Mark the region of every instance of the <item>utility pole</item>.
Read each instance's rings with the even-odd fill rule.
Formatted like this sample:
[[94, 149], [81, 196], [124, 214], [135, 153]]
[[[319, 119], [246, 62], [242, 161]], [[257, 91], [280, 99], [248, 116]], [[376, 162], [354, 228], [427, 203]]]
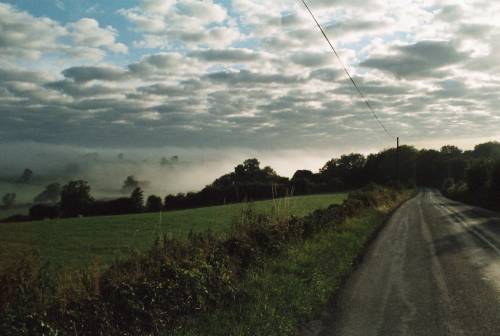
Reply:
[[396, 140], [397, 140], [396, 153], [396, 183], [399, 183], [400, 178], [399, 173], [399, 137], [397, 137]]

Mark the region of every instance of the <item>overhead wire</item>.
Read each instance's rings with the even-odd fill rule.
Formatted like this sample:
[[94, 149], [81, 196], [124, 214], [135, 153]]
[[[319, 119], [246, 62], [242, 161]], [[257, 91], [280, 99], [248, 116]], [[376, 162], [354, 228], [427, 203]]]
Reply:
[[315, 16], [305, 0], [300, 0], [304, 5], [311, 16], [315, 22], [317, 26], [326, 40], [334, 53], [337, 59], [350, 81], [365, 104], [371, 112], [374, 118], [378, 123], [387, 135], [392, 138], [395, 138], [388, 129], [383, 123], [372, 106], [369, 102], [366, 97], [353, 78], [342, 60], [340, 56], [337, 52], [323, 28]]

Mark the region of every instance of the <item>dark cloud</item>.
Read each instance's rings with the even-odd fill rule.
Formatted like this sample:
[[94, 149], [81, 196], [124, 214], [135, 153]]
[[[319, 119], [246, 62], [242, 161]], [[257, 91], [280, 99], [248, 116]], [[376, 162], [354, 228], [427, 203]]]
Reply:
[[320, 52], [298, 52], [291, 55], [290, 58], [295, 64], [301, 65], [307, 67], [319, 67], [327, 65], [333, 61], [333, 57], [330, 53]]
[[300, 81], [299, 77], [295, 76], [290, 76], [282, 74], [273, 74], [257, 73], [246, 70], [241, 70], [237, 72], [218, 72], [209, 74], [203, 77], [211, 82], [218, 83], [224, 83], [230, 85], [245, 84], [250, 86], [253, 84], [288, 84]]
[[47, 80], [47, 76], [44, 75], [38, 72], [32, 71], [27, 71], [18, 69], [10, 68], [11, 69], [0, 68], [0, 82], [8, 82], [13, 81], [26, 82], [30, 82], [39, 83]]
[[483, 38], [486, 36], [495, 29], [494, 28], [494, 27], [490, 25], [486, 24], [474, 24], [466, 23], [460, 25], [458, 31], [459, 35], [463, 37]]
[[64, 94], [72, 96], [77, 98], [86, 97], [92, 97], [122, 92], [122, 89], [118, 88], [113, 88], [102, 85], [83, 85], [77, 82], [69, 80], [63, 80], [59, 81], [51, 82], [45, 85], [45, 87], [56, 90]]
[[245, 49], [209, 49], [207, 50], [199, 50], [189, 53], [189, 57], [197, 58], [198, 59], [209, 62], [251, 62], [256, 61], [260, 59], [260, 55], [253, 51]]
[[442, 74], [436, 71], [446, 66], [461, 62], [468, 59], [468, 54], [463, 52], [458, 51], [453, 43], [444, 41], [423, 41], [410, 45], [392, 47], [397, 54], [396, 55], [374, 56], [360, 63], [362, 67], [372, 68], [387, 72], [399, 78], [416, 78], [440, 76]]
[[98, 66], [80, 66], [78, 67], [72, 67], [65, 70], [61, 73], [65, 76], [64, 77], [72, 79], [75, 82], [88, 82], [93, 80], [112, 81], [118, 81], [126, 79], [127, 75], [126, 71], [116, 68], [112, 67]]
[[462, 7], [461, 6], [457, 4], [458, 5], [448, 5], [444, 6], [437, 12], [436, 17], [441, 20], [447, 22], [458, 22], [462, 19], [464, 15], [464, 11]]
[[311, 79], [315, 79], [320, 80], [326, 82], [336, 82], [342, 74], [342, 72], [341, 71], [329, 68], [321, 68], [323, 69], [318, 69], [311, 72], [310, 73], [309, 78]]
[[349, 33], [358, 32], [373, 32], [378, 30], [387, 26], [386, 22], [380, 21], [354, 20], [349, 20], [347, 21], [336, 22], [329, 24], [325, 25], [326, 30], [333, 36], [337, 36], [342, 35]]

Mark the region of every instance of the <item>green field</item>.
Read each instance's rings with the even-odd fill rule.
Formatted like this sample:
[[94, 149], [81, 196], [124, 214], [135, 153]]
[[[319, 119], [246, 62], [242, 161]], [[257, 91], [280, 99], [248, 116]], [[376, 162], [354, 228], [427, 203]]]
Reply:
[[73, 269], [85, 266], [95, 261], [104, 266], [115, 259], [125, 257], [133, 250], [147, 250], [156, 238], [165, 234], [181, 238], [187, 236], [190, 231], [201, 232], [209, 229], [216, 233], [223, 233], [235, 222], [241, 219], [242, 210], [252, 206], [257, 212], [266, 212], [277, 211], [299, 216], [303, 216], [315, 209], [322, 208], [334, 203], [340, 203], [346, 198], [346, 194], [318, 195], [295, 197], [273, 201], [263, 201], [247, 204], [235, 204], [169, 212], [118, 216], [78, 218], [50, 220], [36, 222], [0, 224], [0, 266], [25, 251], [35, 250], [39, 251], [42, 262], [49, 262], [67, 269]]

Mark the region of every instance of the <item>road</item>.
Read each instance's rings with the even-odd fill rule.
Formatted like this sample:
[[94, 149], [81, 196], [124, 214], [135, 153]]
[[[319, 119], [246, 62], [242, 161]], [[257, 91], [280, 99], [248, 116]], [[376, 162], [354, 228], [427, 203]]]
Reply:
[[387, 335], [484, 335], [493, 336], [500, 335], [500, 218], [494, 213], [446, 199], [437, 192], [428, 190], [420, 192], [414, 199], [407, 202], [398, 209], [370, 247], [365, 258], [340, 292], [320, 334], [324, 336], [331, 335], [354, 336]]

